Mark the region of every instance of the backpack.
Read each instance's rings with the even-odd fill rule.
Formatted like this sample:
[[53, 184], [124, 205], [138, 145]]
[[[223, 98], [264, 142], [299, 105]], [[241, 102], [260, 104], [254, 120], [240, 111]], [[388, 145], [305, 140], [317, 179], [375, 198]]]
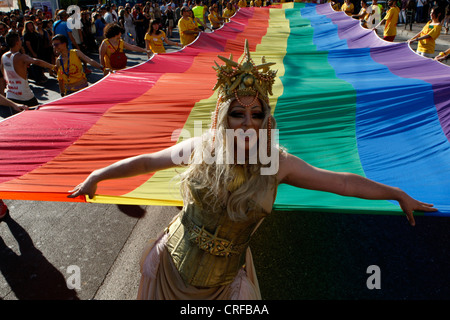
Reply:
[[[126, 54], [122, 51], [120, 51], [120, 41], [119, 44], [117, 48], [109, 57], [111, 68], [116, 70], [125, 68], [127, 64], [127, 58]], [[114, 48], [112, 45], [108, 39], [109, 44]]]

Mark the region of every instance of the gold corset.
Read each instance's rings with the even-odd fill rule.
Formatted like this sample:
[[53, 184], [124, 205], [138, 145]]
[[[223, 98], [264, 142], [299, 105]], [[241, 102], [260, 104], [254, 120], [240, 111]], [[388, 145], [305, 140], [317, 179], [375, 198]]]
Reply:
[[239, 270], [244, 264], [245, 254], [252, 234], [263, 218], [269, 214], [250, 199], [249, 204], [248, 220], [242, 221], [233, 221], [229, 218], [226, 210], [216, 213], [207, 212], [192, 201], [186, 205], [175, 220], [167, 229], [168, 235], [167, 248], [178, 271], [185, 282], [196, 287], [213, 287], [231, 283]]

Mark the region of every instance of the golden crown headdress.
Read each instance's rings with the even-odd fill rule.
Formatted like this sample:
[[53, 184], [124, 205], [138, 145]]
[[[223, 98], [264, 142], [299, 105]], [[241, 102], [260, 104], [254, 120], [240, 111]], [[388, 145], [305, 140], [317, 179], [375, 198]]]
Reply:
[[226, 64], [220, 67], [215, 61], [216, 66], [212, 68], [216, 70], [218, 78], [213, 90], [218, 90], [218, 97], [220, 102], [224, 101], [241, 96], [254, 96], [263, 100], [267, 103], [269, 102], [269, 95], [273, 95], [272, 90], [277, 71], [271, 70], [268, 68], [276, 63], [272, 62], [266, 62], [264, 55], [262, 58], [262, 63], [256, 66], [251, 58], [249, 48], [248, 41], [245, 39], [244, 57], [240, 63], [233, 61], [232, 53], [229, 59], [219, 55], [218, 57]]
[[[225, 66], [220, 66], [215, 62], [216, 66], [212, 68], [217, 71], [218, 80], [213, 90], [219, 89], [218, 94], [218, 98], [213, 120], [211, 126], [213, 133], [213, 144], [215, 140], [215, 131], [217, 127], [218, 110], [221, 103], [235, 97], [243, 106], [247, 106], [240, 101], [239, 96], [255, 96], [254, 101], [248, 105], [252, 105], [255, 100], [259, 98], [266, 102], [269, 106], [269, 95], [273, 94], [272, 89], [275, 79], [277, 71], [268, 68], [276, 63], [272, 62], [266, 62], [264, 55], [262, 58], [262, 64], [256, 65], [251, 58], [248, 41], [249, 40], [245, 39], [244, 56], [240, 64], [232, 60], [232, 53], [228, 59], [219, 55], [218, 57], [225, 62]], [[267, 125], [268, 133], [268, 155], [271, 155], [271, 119], [269, 116]]]

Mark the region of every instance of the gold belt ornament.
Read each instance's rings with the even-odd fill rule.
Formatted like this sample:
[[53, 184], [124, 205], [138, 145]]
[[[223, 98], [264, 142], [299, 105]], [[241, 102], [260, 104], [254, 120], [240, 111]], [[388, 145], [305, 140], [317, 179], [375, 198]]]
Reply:
[[199, 248], [213, 255], [227, 257], [233, 255], [237, 255], [241, 253], [246, 247], [247, 243], [239, 245], [235, 245], [231, 242], [225, 239], [217, 237], [220, 226], [217, 229], [213, 235], [202, 227], [193, 225], [188, 228], [190, 235], [190, 240], [195, 242]]

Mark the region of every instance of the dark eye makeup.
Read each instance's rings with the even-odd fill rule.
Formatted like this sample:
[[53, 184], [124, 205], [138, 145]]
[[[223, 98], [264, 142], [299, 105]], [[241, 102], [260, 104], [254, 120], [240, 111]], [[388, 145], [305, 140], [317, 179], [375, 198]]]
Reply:
[[[245, 114], [245, 112], [243, 111], [237, 110], [235, 111], [231, 111], [229, 114], [230, 117], [237, 118], [244, 118]], [[264, 112], [255, 112], [253, 113], [252, 114], [252, 118], [257, 119], [264, 119], [265, 115]]]

